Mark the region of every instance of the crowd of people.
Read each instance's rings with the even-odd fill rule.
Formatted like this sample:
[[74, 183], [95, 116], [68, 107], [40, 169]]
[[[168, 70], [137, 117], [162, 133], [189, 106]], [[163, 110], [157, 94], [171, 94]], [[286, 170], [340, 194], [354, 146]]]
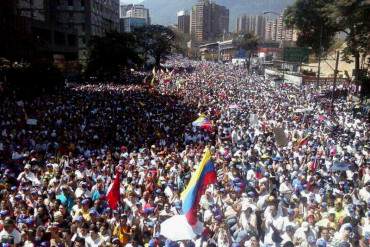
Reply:
[[[253, 247], [272, 246], [331, 247], [370, 246], [370, 143], [369, 120], [359, 112], [355, 112], [350, 97], [341, 97], [335, 100], [331, 108], [331, 98], [319, 96], [325, 88], [314, 88], [309, 85], [298, 87], [287, 83], [275, 84], [260, 76], [248, 73], [245, 69], [217, 63], [188, 61], [176, 58], [168, 62], [169, 71], [156, 72], [156, 79], [150, 86], [136, 85], [92, 84], [71, 86], [59, 95], [44, 96], [30, 100], [21, 100], [8, 95], [0, 106], [0, 190], [0, 240], [3, 246], [84, 246], [88, 247], [103, 246], [249, 246]], [[205, 146], [211, 150], [217, 173], [217, 183], [209, 187], [200, 199], [198, 215], [205, 228], [202, 234], [193, 239], [174, 242], [161, 235], [160, 224], [174, 215], [181, 214], [181, 194], [201, 160]], [[119, 207], [113, 211], [108, 205], [106, 195], [118, 168], [121, 172], [120, 197]], [[191, 125], [200, 113], [212, 122], [212, 129], [204, 129]], [[175, 69], [182, 66], [193, 69]]]

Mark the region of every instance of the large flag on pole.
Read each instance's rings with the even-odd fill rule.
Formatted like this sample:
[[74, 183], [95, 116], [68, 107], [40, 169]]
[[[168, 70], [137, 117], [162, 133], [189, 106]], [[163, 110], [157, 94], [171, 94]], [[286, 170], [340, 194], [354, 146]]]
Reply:
[[118, 171], [115, 176], [115, 178], [111, 185], [109, 186], [106, 197], [108, 202], [109, 207], [114, 210], [117, 209], [119, 201], [120, 201], [120, 174]]
[[189, 224], [193, 226], [197, 224], [198, 219], [197, 216], [197, 212], [200, 198], [204, 193], [208, 185], [215, 183], [217, 179], [217, 175], [215, 169], [214, 164], [211, 158], [211, 152], [207, 148], [200, 164], [196, 171], [193, 175], [185, 190], [181, 193], [182, 207], [182, 212], [186, 217]]

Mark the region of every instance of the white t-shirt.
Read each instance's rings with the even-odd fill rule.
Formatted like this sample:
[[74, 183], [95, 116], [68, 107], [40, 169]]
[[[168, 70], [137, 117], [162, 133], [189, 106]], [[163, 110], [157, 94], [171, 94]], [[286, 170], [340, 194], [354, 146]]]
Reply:
[[21, 241], [21, 235], [19, 231], [15, 229], [10, 233], [9, 233], [3, 229], [0, 233], [0, 240], [4, 237], [8, 237], [10, 236], [14, 238], [14, 244], [19, 244]]
[[99, 247], [103, 245], [104, 241], [105, 240], [101, 239], [98, 235], [97, 239], [94, 240], [90, 237], [92, 236], [89, 236], [85, 238], [85, 247]]

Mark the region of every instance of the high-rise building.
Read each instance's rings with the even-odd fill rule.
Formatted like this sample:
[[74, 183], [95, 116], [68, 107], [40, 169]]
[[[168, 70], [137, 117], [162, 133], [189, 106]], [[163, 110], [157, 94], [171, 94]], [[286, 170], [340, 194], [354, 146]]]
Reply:
[[38, 36], [43, 37], [50, 42], [53, 47], [64, 47], [63, 49], [67, 51], [70, 50], [67, 46], [78, 46], [78, 58], [82, 63], [86, 63], [87, 53], [87, 44], [92, 36], [103, 36], [106, 32], [114, 30], [118, 32], [119, 24], [119, 0], [61, 0], [57, 1], [39, 0], [18, 0], [18, 11], [21, 16], [32, 19], [31, 25], [35, 30], [39, 32]]
[[270, 19], [266, 21], [265, 34], [265, 40], [278, 41], [296, 41], [297, 39], [297, 34], [295, 30], [294, 29], [286, 28], [286, 27], [283, 22], [283, 17], [282, 15], [275, 19]]
[[229, 22], [229, 11], [226, 7], [218, 5], [208, 0], [200, 0], [197, 4], [192, 7], [191, 15], [190, 19], [191, 19], [190, 31], [193, 41], [200, 43], [216, 39], [228, 32]]
[[150, 25], [151, 21], [149, 11], [149, 9], [145, 8], [144, 5], [140, 4], [131, 4], [127, 5], [121, 5], [120, 8], [120, 31], [123, 32], [131, 32], [136, 27], [140, 27], [146, 25]]
[[266, 22], [266, 18], [263, 16], [252, 16], [242, 15], [237, 18], [237, 33], [243, 33], [243, 34], [247, 33], [251, 33], [257, 36], [261, 39], [264, 39], [265, 35]]
[[16, 14], [20, 19], [22, 24], [22, 30], [31, 34], [37, 39], [40, 44], [39, 47], [45, 55], [52, 59], [56, 56], [63, 57], [68, 60], [77, 60], [78, 56], [78, 47], [77, 36], [78, 34], [76, 29], [65, 26], [61, 22], [62, 17], [58, 9], [58, 4], [52, 1], [40, 0], [26, 1], [28, 0], [19, 0], [14, 2]]
[[190, 32], [190, 15], [188, 11], [179, 11], [177, 14], [177, 21], [178, 19], [177, 27], [179, 31], [184, 33], [189, 34]]
[[244, 15], [242, 16], [237, 17], [237, 25], [236, 29], [237, 33], [241, 33], [246, 32], [247, 28], [249, 33], [249, 21], [248, 23], [246, 22], [250, 20]]
[[274, 31], [274, 25], [275, 21], [270, 19], [268, 19], [266, 20], [265, 33], [265, 40], [269, 40], [271, 41], [273, 40], [275, 36]]

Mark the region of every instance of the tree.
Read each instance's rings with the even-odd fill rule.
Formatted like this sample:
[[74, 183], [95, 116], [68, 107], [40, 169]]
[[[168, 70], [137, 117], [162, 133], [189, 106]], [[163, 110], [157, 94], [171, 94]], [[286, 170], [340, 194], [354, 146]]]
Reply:
[[301, 47], [312, 47], [312, 51], [317, 55], [327, 52], [333, 43], [335, 35], [338, 31], [336, 24], [326, 13], [328, 4], [336, 1], [334, 0], [317, 0], [313, 1], [309, 0], [297, 0], [293, 5], [288, 7], [284, 14], [284, 20], [287, 27], [291, 28], [295, 28], [299, 30], [297, 44]]
[[148, 25], [150, 26], [145, 26], [137, 28], [134, 32], [134, 34], [137, 38], [144, 54], [144, 57], [152, 56], [154, 58], [156, 67], [159, 68], [161, 60], [166, 58], [171, 53], [173, 48], [175, 48], [175, 35], [173, 31], [169, 28], [159, 25]]
[[346, 48], [342, 52], [343, 57], [347, 62], [351, 62], [350, 56], [353, 56], [355, 60], [355, 80], [358, 81], [360, 62], [360, 54], [367, 54], [369, 48], [370, 6], [366, 0], [317, 0], [313, 1], [307, 0], [297, 0], [294, 4], [287, 9], [285, 13], [285, 22], [288, 27], [294, 27], [299, 30], [297, 42], [299, 46], [311, 46], [316, 54], [321, 54], [321, 51], [327, 52], [335, 39], [335, 35], [341, 32], [345, 33]]
[[252, 54], [257, 50], [259, 39], [258, 41], [258, 37], [253, 34], [249, 33], [239, 37], [239, 39], [237, 39], [238, 47], [239, 48], [243, 49], [248, 52], [248, 59], [247, 64], [248, 70], [250, 70], [251, 60]]
[[178, 30], [174, 30], [175, 37], [175, 41], [174, 50], [178, 53], [183, 54], [185, 57], [187, 54], [188, 49], [187, 44], [189, 40], [190, 42], [190, 35], [179, 31]]
[[100, 79], [111, 79], [119, 77], [121, 71], [129, 66], [132, 67], [142, 62], [139, 56], [138, 45], [136, 38], [133, 34], [129, 33], [122, 33], [112, 32], [107, 34], [103, 37], [93, 37], [90, 43], [90, 54], [87, 67], [86, 74], [90, 76], [92, 75], [96, 76]]
[[348, 62], [352, 62], [351, 55], [354, 59], [355, 65], [355, 81], [358, 87], [359, 83], [359, 79], [360, 59], [361, 53], [365, 58], [368, 53], [370, 46], [370, 5], [368, 1], [364, 0], [336, 0], [334, 3], [328, 4], [326, 14], [336, 23], [338, 31], [340, 31], [346, 34], [345, 38], [346, 46], [342, 53], [344, 61]]

